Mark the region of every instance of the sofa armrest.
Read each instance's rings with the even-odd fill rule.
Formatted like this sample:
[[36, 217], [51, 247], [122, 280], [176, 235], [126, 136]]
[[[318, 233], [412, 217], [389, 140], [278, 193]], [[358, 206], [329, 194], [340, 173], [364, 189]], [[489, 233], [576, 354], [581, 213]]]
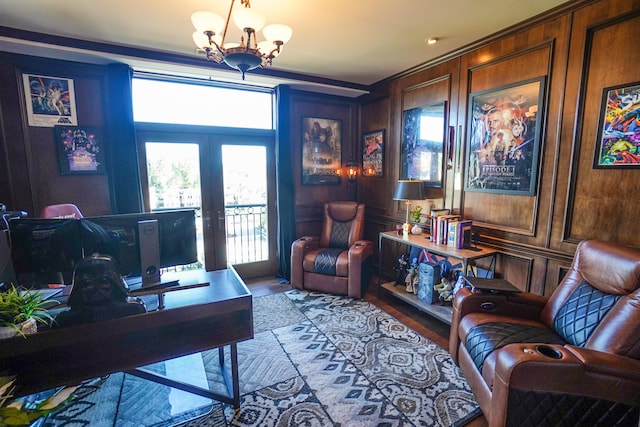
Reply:
[[517, 393], [519, 400], [528, 394], [532, 396], [531, 401], [539, 401], [541, 396], [558, 396], [573, 400], [588, 399], [619, 403], [636, 407], [640, 405], [640, 361], [622, 356], [571, 346], [526, 343], [507, 345], [498, 351], [493, 384], [490, 425], [503, 425], [514, 415], [505, 415], [510, 410], [514, 412], [519, 405], [512, 400]]
[[360, 299], [363, 295], [363, 290], [368, 283], [364, 283], [362, 282], [370, 280], [370, 274], [371, 264], [369, 259], [373, 254], [373, 245], [371, 241], [363, 240], [358, 240], [353, 243], [348, 252], [349, 271], [348, 284], [348, 296]]
[[295, 240], [292, 244], [291, 251], [291, 282], [292, 286], [298, 289], [303, 289], [304, 276], [303, 265], [304, 256], [309, 250], [317, 248], [320, 240], [319, 236], [305, 236]]
[[525, 292], [513, 293], [492, 293], [473, 291], [469, 287], [465, 287], [456, 292], [453, 302], [453, 310], [449, 341], [449, 350], [454, 360], [457, 364], [457, 357], [459, 342], [459, 333], [458, 328], [463, 317], [471, 313], [489, 313], [497, 315], [502, 315], [524, 319], [538, 320], [548, 298], [530, 293]]

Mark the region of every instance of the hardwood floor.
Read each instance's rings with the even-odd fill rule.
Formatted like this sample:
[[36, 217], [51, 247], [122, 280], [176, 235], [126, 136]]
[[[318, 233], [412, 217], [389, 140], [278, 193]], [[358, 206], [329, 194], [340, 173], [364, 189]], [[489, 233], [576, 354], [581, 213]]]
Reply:
[[[446, 349], [448, 349], [448, 341], [450, 326], [426, 314], [419, 311], [412, 306], [401, 301], [396, 298], [390, 297], [384, 292], [378, 297], [377, 279], [375, 277], [365, 295], [364, 300], [370, 302], [391, 315], [427, 338]], [[279, 279], [271, 276], [245, 280], [246, 285], [254, 296], [262, 296], [286, 291], [292, 289], [290, 284], [281, 282]], [[488, 424], [486, 418], [482, 416], [466, 424], [466, 427], [486, 427]]]

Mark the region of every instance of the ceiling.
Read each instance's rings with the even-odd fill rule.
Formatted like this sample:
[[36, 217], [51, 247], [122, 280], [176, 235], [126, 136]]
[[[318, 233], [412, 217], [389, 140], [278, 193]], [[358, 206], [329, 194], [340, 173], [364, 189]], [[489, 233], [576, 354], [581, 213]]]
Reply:
[[[247, 73], [246, 83], [261, 85], [289, 84], [297, 88], [354, 96], [365, 92], [366, 86], [456, 50], [566, 2], [566, 0], [449, 0], [251, 0], [251, 6], [266, 17], [267, 23], [282, 23], [293, 27], [293, 37], [270, 69]], [[194, 30], [189, 17], [194, 11], [209, 10], [226, 18], [231, 0], [113, 0], [91, 1], [65, 0], [0, 0], [0, 27], [0, 43], [0, 51], [14, 52], [93, 63], [124, 62], [138, 70], [187, 75], [222, 80], [241, 81], [240, 73], [214, 67], [201, 56], [197, 56], [191, 35]], [[33, 40], [15, 39], [13, 29], [64, 37], [62, 46], [55, 47]], [[67, 43], [70, 39], [94, 42], [83, 47], [78, 43]], [[424, 40], [436, 36], [440, 41], [434, 45], [427, 45]], [[101, 43], [96, 52], [93, 43]]]

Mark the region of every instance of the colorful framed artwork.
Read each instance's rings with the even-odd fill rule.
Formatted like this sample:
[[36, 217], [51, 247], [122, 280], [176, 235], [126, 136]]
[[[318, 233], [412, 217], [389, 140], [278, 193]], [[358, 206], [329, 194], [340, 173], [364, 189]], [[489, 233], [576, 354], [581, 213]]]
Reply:
[[445, 147], [448, 136], [447, 111], [447, 103], [443, 101], [435, 104], [403, 111], [403, 123], [400, 168], [400, 180], [406, 180], [410, 179], [423, 181], [426, 186], [441, 188], [443, 182]]
[[363, 149], [362, 172], [362, 176], [373, 177], [384, 177], [384, 162], [385, 140], [385, 129], [363, 133]]
[[520, 195], [535, 195], [541, 139], [545, 77], [538, 78], [486, 91], [470, 94], [468, 133], [468, 141], [466, 150], [465, 190]]
[[72, 79], [29, 74], [23, 74], [23, 82], [28, 121], [29, 126], [42, 127], [52, 127], [56, 125], [77, 125], [77, 117], [74, 87], [74, 83]]
[[640, 168], [640, 82], [607, 88], [603, 92], [598, 130], [593, 168]]
[[105, 170], [103, 142], [100, 129], [93, 127], [76, 127], [54, 126], [54, 135], [58, 156], [58, 161], [61, 175], [84, 174], [104, 174]]
[[341, 121], [332, 119], [309, 117], [303, 117], [302, 126], [302, 185], [337, 185], [341, 184], [340, 172], [342, 164], [341, 160], [342, 126]]

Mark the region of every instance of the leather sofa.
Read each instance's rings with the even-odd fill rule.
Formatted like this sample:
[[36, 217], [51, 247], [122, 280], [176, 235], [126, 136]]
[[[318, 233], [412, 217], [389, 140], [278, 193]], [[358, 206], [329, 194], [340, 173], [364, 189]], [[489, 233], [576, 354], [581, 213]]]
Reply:
[[640, 405], [640, 251], [601, 241], [587, 240], [579, 243], [571, 267], [553, 294], [548, 298], [524, 292], [508, 294], [474, 291], [465, 287], [456, 294], [453, 304], [453, 315], [450, 338], [450, 353], [466, 378], [490, 426], [540, 426], [544, 425], [589, 426], [639, 425]]
[[363, 240], [365, 205], [349, 201], [335, 201], [324, 204], [322, 229], [319, 236], [304, 236], [292, 242], [291, 259], [291, 283], [294, 288], [344, 295], [359, 299], [363, 296], [371, 279], [373, 247], [371, 241]]

